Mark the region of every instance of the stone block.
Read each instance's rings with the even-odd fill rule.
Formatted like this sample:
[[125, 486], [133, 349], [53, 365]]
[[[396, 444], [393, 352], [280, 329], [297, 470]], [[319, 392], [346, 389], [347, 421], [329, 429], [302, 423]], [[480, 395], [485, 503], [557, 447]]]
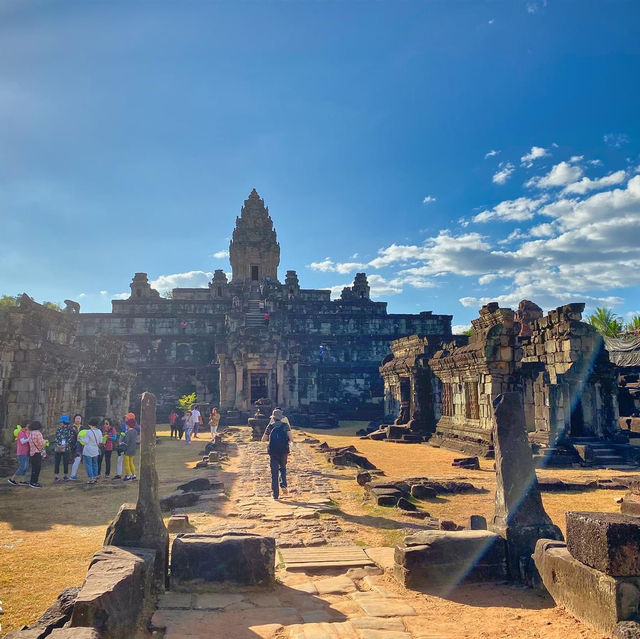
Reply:
[[469, 529], [474, 530], [487, 530], [487, 521], [485, 517], [480, 515], [471, 515], [469, 518]]
[[640, 577], [613, 577], [586, 565], [572, 557], [564, 543], [547, 539], [541, 539], [537, 542], [534, 554], [534, 561], [544, 585], [556, 603], [565, 607], [570, 613], [599, 630], [608, 634], [612, 633], [618, 622], [633, 619], [637, 615], [640, 602]]
[[438, 494], [435, 488], [421, 484], [415, 484], [411, 486], [411, 496], [417, 499], [421, 499], [422, 500], [435, 498]]
[[640, 519], [616, 513], [582, 512], [566, 512], [566, 537], [567, 549], [574, 558], [586, 565], [613, 576], [640, 576]]
[[94, 628], [100, 632], [103, 639], [118, 639], [132, 635], [150, 601], [153, 584], [156, 551], [148, 549], [120, 548], [113, 546], [105, 546], [94, 555], [84, 583], [76, 598], [71, 619], [71, 626]]
[[628, 516], [633, 516], [640, 517], [640, 495], [635, 494], [631, 493], [626, 493], [621, 504], [621, 513]]
[[51, 634], [47, 636], [51, 639], [103, 639], [103, 635], [94, 628], [76, 627], [78, 628], [62, 628], [53, 630]]
[[612, 636], [612, 639], [640, 639], [640, 623], [633, 621], [626, 621], [620, 622], [615, 626]]
[[187, 507], [195, 504], [199, 499], [198, 493], [190, 492], [174, 491], [174, 492], [160, 498], [160, 506], [162, 511], [170, 511], [175, 508]]
[[261, 584], [273, 582], [275, 572], [275, 538], [247, 533], [237, 533], [229, 532], [221, 535], [207, 534], [188, 534], [178, 536], [173, 543], [171, 565], [171, 577], [174, 584], [189, 582], [233, 582], [247, 584]]
[[505, 580], [507, 574], [507, 567], [504, 541], [498, 534], [480, 530], [468, 530], [452, 532], [430, 530], [406, 536], [404, 546], [396, 547], [395, 554], [394, 574], [400, 583], [410, 588], [421, 588], [436, 592], [448, 592], [462, 582], [495, 581]]
[[169, 518], [167, 525], [167, 529], [169, 533], [184, 533], [193, 531], [194, 527], [190, 524], [189, 520], [188, 515], [174, 515]]
[[185, 493], [190, 492], [198, 492], [210, 490], [211, 488], [210, 480], [207, 478], [201, 477], [203, 478], [196, 478], [178, 486], [176, 491], [181, 491]]

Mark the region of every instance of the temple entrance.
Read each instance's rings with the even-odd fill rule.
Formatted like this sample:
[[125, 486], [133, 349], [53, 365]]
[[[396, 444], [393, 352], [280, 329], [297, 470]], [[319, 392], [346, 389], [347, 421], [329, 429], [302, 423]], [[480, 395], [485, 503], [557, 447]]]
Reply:
[[254, 281], [258, 281], [259, 279], [259, 269], [258, 265], [251, 265], [251, 280]]
[[259, 399], [268, 397], [267, 374], [265, 373], [251, 373], [250, 400], [252, 404]]
[[570, 421], [570, 435], [574, 437], [579, 437], [585, 435], [583, 407], [580, 399], [578, 399], [572, 407]]

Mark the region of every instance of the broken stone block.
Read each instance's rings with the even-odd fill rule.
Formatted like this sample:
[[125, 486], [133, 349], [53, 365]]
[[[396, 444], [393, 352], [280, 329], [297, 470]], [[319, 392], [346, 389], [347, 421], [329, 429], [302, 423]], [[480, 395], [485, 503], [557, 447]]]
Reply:
[[71, 626], [94, 628], [99, 631], [104, 639], [117, 639], [132, 635], [144, 612], [150, 603], [154, 577], [155, 550], [105, 546], [94, 555], [82, 587], [76, 598], [71, 619]]
[[418, 509], [415, 505], [405, 498], [401, 497], [396, 504], [399, 509], [406, 511], [417, 511]]
[[197, 492], [206, 491], [211, 489], [210, 480], [207, 478], [201, 477], [203, 478], [196, 478], [178, 486], [176, 490], [184, 492]]
[[634, 516], [640, 516], [640, 495], [636, 494], [630, 492], [625, 495], [621, 504], [621, 513], [625, 515]]
[[47, 636], [52, 639], [101, 639], [104, 637], [98, 631], [93, 628], [88, 628], [78, 627], [76, 628], [62, 628], [53, 630], [51, 634]]
[[167, 528], [168, 532], [173, 533], [184, 533], [193, 531], [194, 527], [190, 524], [189, 520], [188, 515], [172, 515], [169, 519], [167, 524]]
[[452, 467], [458, 467], [463, 468], [469, 470], [480, 470], [479, 460], [477, 456], [474, 457], [455, 458], [452, 463]]
[[640, 623], [633, 621], [626, 621], [617, 623], [612, 634], [612, 639], [640, 639]]
[[436, 498], [438, 492], [432, 487], [422, 484], [415, 484], [411, 486], [411, 496], [417, 499], [422, 499], [420, 500]]
[[556, 603], [563, 606], [572, 614], [581, 620], [608, 634], [612, 633], [618, 622], [634, 619], [640, 604], [640, 577], [613, 577], [586, 565], [571, 556], [565, 544], [555, 540], [541, 539], [537, 542], [534, 554], [534, 561], [544, 585]]
[[640, 519], [615, 513], [581, 512], [566, 512], [566, 533], [567, 549], [574, 558], [586, 565], [613, 576], [640, 576]]
[[174, 584], [189, 582], [233, 582], [247, 584], [263, 584], [273, 582], [275, 573], [275, 538], [249, 533], [238, 533], [228, 532], [220, 535], [210, 534], [188, 534], [177, 537], [172, 545], [171, 578]]
[[332, 459], [332, 464], [340, 466], [356, 466], [365, 469], [376, 469], [375, 465], [370, 462], [365, 456], [350, 451], [346, 451], [336, 455]]
[[469, 528], [472, 530], [487, 530], [487, 521], [485, 517], [480, 515], [471, 515], [469, 519]]
[[396, 547], [395, 556], [394, 574], [398, 581], [409, 588], [422, 588], [436, 592], [449, 592], [462, 582], [501, 581], [507, 577], [505, 542], [499, 535], [488, 531], [465, 531], [451, 532], [429, 530], [407, 536], [403, 545]]
[[377, 505], [388, 507], [396, 506], [399, 500], [403, 495], [401, 492], [393, 488], [373, 488], [371, 491], [376, 501]]
[[175, 508], [187, 507], [196, 503], [199, 499], [199, 494], [192, 492], [188, 492], [176, 491], [160, 498], [160, 506], [162, 511], [170, 511]]

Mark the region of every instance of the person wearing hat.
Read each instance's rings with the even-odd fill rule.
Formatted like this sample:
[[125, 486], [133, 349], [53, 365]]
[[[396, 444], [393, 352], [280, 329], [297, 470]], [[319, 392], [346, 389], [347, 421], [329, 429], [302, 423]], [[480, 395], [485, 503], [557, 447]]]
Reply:
[[70, 420], [68, 415], [62, 415], [59, 420], [54, 439], [54, 482], [59, 482], [60, 463], [62, 460], [64, 476], [63, 474], [63, 481], [68, 481], [69, 457], [69, 453], [74, 436], [74, 431], [70, 424]]
[[288, 456], [290, 451], [291, 431], [290, 425], [284, 416], [282, 410], [276, 408], [273, 412], [269, 423], [262, 437], [261, 441], [268, 441], [268, 446], [267, 450], [270, 458], [271, 484], [274, 499], [278, 500], [281, 490], [283, 495], [288, 495], [286, 467]]

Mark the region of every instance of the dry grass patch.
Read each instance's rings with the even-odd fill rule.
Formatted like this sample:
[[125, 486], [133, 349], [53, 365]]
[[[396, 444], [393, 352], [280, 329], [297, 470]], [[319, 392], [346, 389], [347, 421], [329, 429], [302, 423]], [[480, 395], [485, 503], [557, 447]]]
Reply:
[[[37, 490], [26, 487], [11, 487], [5, 482], [0, 489], [0, 598], [3, 602], [2, 633], [11, 631], [34, 621], [52, 603], [63, 588], [82, 584], [92, 555], [102, 546], [107, 526], [123, 503], [137, 501], [137, 483], [104, 481], [95, 486], [87, 486], [84, 481], [53, 484], [53, 466], [50, 457], [41, 474], [42, 490]], [[160, 443], [157, 448], [157, 465], [161, 495], [170, 492], [178, 483], [194, 477], [194, 459], [206, 440], [190, 445], [170, 439], [168, 430], [160, 428], [158, 432]], [[87, 478], [81, 465], [79, 476]], [[115, 475], [115, 457], [111, 473]]]

